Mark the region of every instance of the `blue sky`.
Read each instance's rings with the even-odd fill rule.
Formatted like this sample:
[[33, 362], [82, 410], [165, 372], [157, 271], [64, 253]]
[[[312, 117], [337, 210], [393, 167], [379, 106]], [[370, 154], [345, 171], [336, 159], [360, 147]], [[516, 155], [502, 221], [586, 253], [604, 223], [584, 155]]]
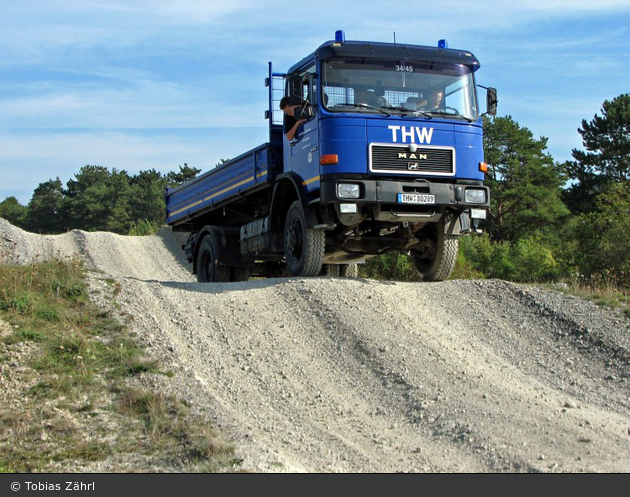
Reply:
[[393, 41], [394, 31], [398, 42], [434, 46], [441, 37], [447, 39], [450, 47], [471, 50], [481, 62], [477, 83], [499, 89], [499, 115], [510, 115], [537, 136], [549, 137], [548, 150], [558, 162], [571, 158], [571, 149], [583, 147], [576, 128], [600, 111], [602, 103], [630, 90], [630, 0], [496, 0], [388, 1], [379, 0], [302, 2], [237, 0], [181, 0], [177, 1], [147, 0], [0, 0], [0, 200], [12, 195], [25, 205], [37, 184], [58, 176], [64, 184], [87, 163], [134, 172], [154, 168], [165, 173], [185, 163], [206, 171], [223, 158], [231, 158], [267, 141], [267, 121], [262, 117], [268, 101], [264, 81], [269, 60], [282, 72], [343, 29], [348, 40]]

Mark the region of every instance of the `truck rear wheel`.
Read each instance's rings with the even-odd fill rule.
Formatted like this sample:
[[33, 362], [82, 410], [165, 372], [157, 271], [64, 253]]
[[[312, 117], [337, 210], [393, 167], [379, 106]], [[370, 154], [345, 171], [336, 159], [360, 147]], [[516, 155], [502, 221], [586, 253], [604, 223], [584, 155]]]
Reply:
[[222, 266], [218, 264], [218, 252], [216, 246], [216, 241], [212, 235], [207, 235], [202, 239], [197, 256], [197, 278], [199, 282], [230, 282], [230, 268], [226, 266]]
[[423, 281], [442, 281], [448, 279], [454, 270], [458, 252], [459, 242], [458, 236], [445, 234], [442, 225], [438, 225], [425, 228], [422, 233], [426, 236], [421, 242], [422, 246], [422, 251], [411, 251], [414, 264], [420, 276]]
[[340, 265], [336, 264], [323, 264], [321, 272], [321, 276], [337, 277], [341, 276], [340, 275]]
[[358, 264], [344, 264], [339, 266], [339, 270], [340, 274], [341, 277], [354, 278], [358, 277]]
[[284, 233], [284, 250], [288, 271], [294, 276], [318, 276], [322, 268], [325, 245], [325, 234], [323, 230], [319, 230], [309, 229], [306, 220], [306, 215], [300, 201], [296, 201], [290, 206], [285, 220]]

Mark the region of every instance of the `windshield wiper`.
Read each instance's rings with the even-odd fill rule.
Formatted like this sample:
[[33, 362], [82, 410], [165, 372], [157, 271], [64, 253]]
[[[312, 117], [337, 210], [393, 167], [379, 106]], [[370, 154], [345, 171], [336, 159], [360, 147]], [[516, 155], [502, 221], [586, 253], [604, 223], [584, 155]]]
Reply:
[[451, 108], [453, 112], [449, 112], [443, 109], [434, 109], [430, 111], [426, 111], [432, 114], [437, 114], [451, 116], [459, 117], [469, 122], [474, 122], [474, 119], [472, 119], [459, 113], [460, 112], [455, 109]]
[[419, 116], [421, 115], [430, 119], [432, 118], [431, 114], [425, 111], [419, 110], [408, 109], [408, 108], [401, 106], [386, 106], [385, 108], [387, 109], [400, 111], [410, 113]]
[[334, 107], [339, 107], [343, 106], [359, 108], [365, 108], [375, 110], [384, 114], [388, 116], [389, 117], [391, 117], [391, 114], [381, 108], [362, 103], [339, 103], [333, 106]]

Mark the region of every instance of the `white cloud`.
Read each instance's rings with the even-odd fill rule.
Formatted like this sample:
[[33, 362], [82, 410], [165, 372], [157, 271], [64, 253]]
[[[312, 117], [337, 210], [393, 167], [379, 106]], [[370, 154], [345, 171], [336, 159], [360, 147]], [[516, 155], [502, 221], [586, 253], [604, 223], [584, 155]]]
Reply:
[[13, 99], [5, 102], [0, 102], [0, 125], [6, 129], [40, 129], [89, 128], [142, 130], [161, 129], [220, 127], [230, 128], [237, 127], [251, 127], [253, 123], [263, 126], [264, 99], [256, 106], [241, 102], [232, 103], [206, 93], [182, 94], [181, 89], [167, 85], [146, 85], [144, 91], [140, 88], [126, 91], [100, 90], [93, 91], [89, 90]]

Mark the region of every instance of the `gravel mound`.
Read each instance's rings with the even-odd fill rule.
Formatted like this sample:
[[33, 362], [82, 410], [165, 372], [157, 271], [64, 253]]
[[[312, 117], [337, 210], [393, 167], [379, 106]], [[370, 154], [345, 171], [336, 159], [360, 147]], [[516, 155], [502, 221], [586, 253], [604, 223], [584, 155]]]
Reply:
[[497, 280], [453, 281], [438, 283], [394, 283], [361, 279], [301, 278], [255, 280], [242, 283], [202, 284], [195, 282], [181, 250], [181, 237], [165, 228], [155, 236], [133, 237], [76, 231], [50, 237], [23, 232], [0, 219], [0, 234], [6, 259], [23, 263], [50, 256], [80, 257], [97, 273], [120, 283], [119, 306], [134, 317], [130, 328], [176, 374], [171, 378], [146, 375], [144, 384], [187, 399], [200, 412], [211, 415], [235, 441], [245, 470], [273, 472], [630, 472], [630, 323], [623, 315], [601, 309], [586, 301], [537, 288]]

